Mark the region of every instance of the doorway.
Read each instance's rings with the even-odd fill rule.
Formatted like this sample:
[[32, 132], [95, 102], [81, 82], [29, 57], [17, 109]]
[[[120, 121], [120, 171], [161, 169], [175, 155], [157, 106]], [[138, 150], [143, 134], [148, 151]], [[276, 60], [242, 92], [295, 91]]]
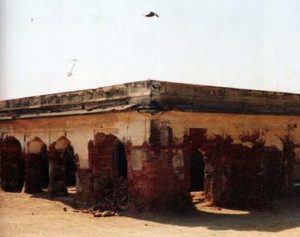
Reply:
[[195, 151], [191, 158], [190, 173], [190, 191], [204, 191], [204, 174], [205, 166], [204, 157], [202, 153], [198, 151]]
[[204, 157], [202, 153], [197, 150], [198, 151], [195, 151], [191, 157], [190, 164], [190, 193], [192, 200], [192, 201], [195, 206], [200, 203], [204, 202], [205, 198], [204, 188], [205, 174], [204, 175], [205, 166]]

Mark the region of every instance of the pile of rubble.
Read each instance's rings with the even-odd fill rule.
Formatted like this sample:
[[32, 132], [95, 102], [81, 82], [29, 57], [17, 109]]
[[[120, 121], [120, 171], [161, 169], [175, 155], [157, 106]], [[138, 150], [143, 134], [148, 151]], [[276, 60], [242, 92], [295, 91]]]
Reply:
[[128, 189], [127, 180], [121, 177], [122, 178], [119, 178], [113, 182], [111, 188], [107, 189], [102, 198], [98, 203], [91, 208], [87, 209], [82, 209], [81, 212], [84, 213], [90, 213], [94, 215], [94, 217], [102, 217], [118, 215], [118, 213], [127, 209], [128, 203]]

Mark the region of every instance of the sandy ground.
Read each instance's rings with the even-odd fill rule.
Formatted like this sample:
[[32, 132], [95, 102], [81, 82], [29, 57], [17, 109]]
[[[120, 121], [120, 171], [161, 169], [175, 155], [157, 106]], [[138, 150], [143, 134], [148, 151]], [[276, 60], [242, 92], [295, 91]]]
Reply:
[[68, 199], [50, 200], [47, 194], [35, 196], [21, 193], [7, 193], [0, 190], [0, 237], [22, 236], [26, 237], [33, 236], [40, 237], [44, 236], [49, 237], [71, 236], [75, 237], [104, 236], [108, 237], [113, 236], [125, 237], [127, 236], [150, 237], [170, 236], [174, 237], [179, 236], [220, 236], [224, 237], [229, 236], [275, 236], [300, 237], [300, 198], [291, 198], [276, 201], [274, 209], [262, 212], [252, 212], [212, 208], [197, 204], [198, 211], [182, 214], [142, 214], [124, 213], [122, 216], [94, 218], [91, 214], [86, 214], [79, 212], [74, 212], [74, 209], [68, 204]]

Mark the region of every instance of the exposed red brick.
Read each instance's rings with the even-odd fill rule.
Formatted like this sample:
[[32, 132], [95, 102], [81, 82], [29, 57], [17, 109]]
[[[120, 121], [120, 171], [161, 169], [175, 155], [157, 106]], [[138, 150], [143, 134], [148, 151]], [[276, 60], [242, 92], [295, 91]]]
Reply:
[[[172, 161], [174, 155], [173, 150], [176, 149], [178, 151], [183, 149], [180, 147], [173, 145], [172, 136], [173, 135], [172, 130], [166, 123], [162, 125], [155, 121], [151, 121], [151, 133], [148, 146], [128, 148], [128, 155], [129, 167], [132, 167], [131, 163], [132, 149], [138, 150], [144, 154], [145, 159], [143, 162], [142, 170], [136, 171], [129, 168], [129, 178], [128, 182], [129, 188], [129, 195], [131, 203], [137, 209], [159, 210], [170, 209], [182, 209], [191, 206], [191, 199], [189, 193], [189, 187], [185, 177], [189, 172], [186, 165], [180, 167], [174, 168]], [[161, 140], [161, 132], [163, 130], [167, 144], [162, 145]], [[184, 157], [183, 164], [187, 164], [188, 163]]]
[[[123, 160], [125, 166], [122, 171], [122, 167], [118, 167], [120, 159], [125, 159], [125, 153], [124, 148], [118, 138], [110, 134], [98, 133], [95, 137], [93, 141], [89, 141], [88, 146], [88, 160], [90, 173], [85, 172], [82, 170], [79, 174], [79, 186], [82, 187], [80, 191], [82, 193], [78, 195], [81, 202], [88, 203], [95, 203], [101, 200], [105, 194], [108, 189], [111, 188], [113, 181], [117, 179], [120, 176], [127, 176], [127, 169], [126, 160]], [[120, 145], [123, 149], [122, 151], [118, 150]]]
[[77, 195], [77, 200], [86, 205], [94, 204], [96, 202], [95, 198], [93, 194], [93, 181], [92, 183], [93, 178], [92, 175], [92, 171], [89, 169], [82, 169], [78, 168], [77, 171], [78, 179], [77, 190], [76, 197]]
[[36, 193], [42, 191], [42, 188], [48, 185], [48, 181], [49, 177], [48, 172], [48, 166], [47, 151], [46, 146], [42, 141], [42, 140], [37, 137], [33, 138], [28, 144], [28, 146], [32, 143], [38, 144], [38, 145], [40, 149], [38, 150], [33, 151], [29, 149], [29, 153], [24, 156], [25, 158], [25, 192], [30, 193]]
[[67, 194], [66, 185], [75, 185], [76, 159], [74, 152], [69, 140], [65, 137], [61, 137], [55, 142], [49, 146], [48, 158], [49, 162], [49, 192], [53, 195], [63, 195]]
[[[208, 139], [206, 135], [206, 129], [197, 128], [191, 129], [181, 145], [175, 145], [170, 139], [172, 136], [172, 130], [165, 122], [151, 121], [151, 130], [150, 143], [148, 146], [134, 147], [128, 147], [128, 161], [131, 168], [132, 150], [138, 150], [143, 153], [146, 158], [143, 162], [142, 170], [136, 171], [129, 168], [129, 195], [132, 205], [139, 209], [145, 209], [160, 210], [166, 208], [179, 208], [190, 205], [189, 191], [191, 187], [191, 159], [196, 151], [200, 151], [204, 155], [205, 165], [205, 176], [204, 183], [205, 199], [210, 201], [216, 205], [243, 207], [241, 208], [252, 207], [259, 208], [264, 206], [268, 199], [281, 195], [284, 178], [283, 166], [285, 158], [282, 156], [282, 152], [273, 146], [266, 146], [257, 134], [248, 137], [241, 136], [239, 144], [233, 143], [231, 136], [216, 136]], [[184, 155], [184, 167], [174, 167], [172, 163], [174, 156], [173, 150], [182, 151]], [[253, 146], [247, 146], [242, 143], [247, 141], [251, 142]], [[170, 131], [165, 133], [167, 137], [162, 137], [162, 132], [167, 130]], [[161, 139], [168, 140], [167, 144], [162, 144]], [[181, 180], [177, 174], [184, 174]]]
[[[199, 137], [193, 133], [187, 139], [187, 149], [192, 150], [199, 149], [204, 153], [206, 166], [212, 168], [205, 171], [205, 198], [211, 201], [216, 205], [227, 205], [241, 207], [260, 207], [266, 204], [267, 199], [281, 194], [283, 182], [283, 171], [282, 173], [283, 158], [282, 153], [275, 147], [271, 147], [265, 146], [264, 142], [260, 140], [258, 136], [246, 137], [241, 136], [241, 141], [247, 141], [252, 142], [253, 146], [249, 147], [242, 144], [234, 144], [230, 136], [223, 137], [217, 136], [211, 139], [207, 139], [199, 130]], [[190, 155], [187, 151], [185, 154]]]

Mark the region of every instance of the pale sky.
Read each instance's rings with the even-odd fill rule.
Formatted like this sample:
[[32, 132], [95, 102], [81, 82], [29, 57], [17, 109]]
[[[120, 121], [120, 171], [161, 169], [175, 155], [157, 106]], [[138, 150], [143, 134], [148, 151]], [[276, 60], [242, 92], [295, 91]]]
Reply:
[[[0, 99], [7, 99], [58, 92], [98, 87], [134, 81], [152, 79], [197, 84], [300, 93], [300, 0], [249, 0], [245, 1], [233, 0], [0, 0], [0, 50]], [[160, 17], [147, 18], [142, 16], [150, 11], [156, 12]], [[71, 77], [66, 77], [75, 62]]]

